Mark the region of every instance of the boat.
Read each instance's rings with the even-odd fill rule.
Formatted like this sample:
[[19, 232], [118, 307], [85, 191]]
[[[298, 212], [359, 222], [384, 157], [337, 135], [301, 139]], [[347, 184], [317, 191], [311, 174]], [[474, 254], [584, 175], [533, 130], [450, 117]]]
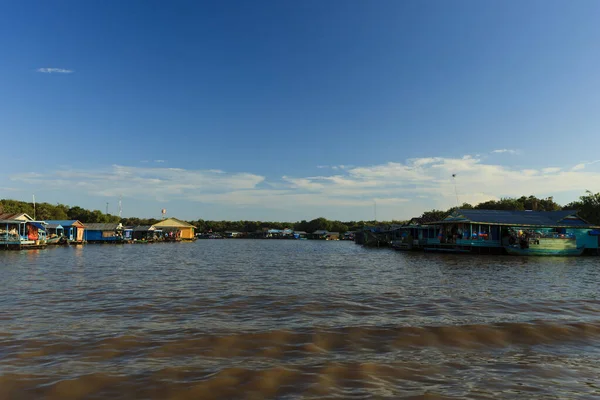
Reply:
[[518, 246], [505, 246], [505, 250], [509, 255], [526, 256], [580, 256], [585, 251], [585, 247], [576, 248], [572, 249], [548, 249], [531, 247], [529, 248], [521, 248]]
[[63, 236], [54, 236], [46, 239], [46, 244], [51, 245], [68, 245], [68, 240]]
[[579, 256], [585, 251], [585, 246], [577, 247], [577, 243], [575, 237], [541, 237], [537, 238], [532, 238], [521, 240], [517, 243], [503, 247], [509, 255], [530, 256]]

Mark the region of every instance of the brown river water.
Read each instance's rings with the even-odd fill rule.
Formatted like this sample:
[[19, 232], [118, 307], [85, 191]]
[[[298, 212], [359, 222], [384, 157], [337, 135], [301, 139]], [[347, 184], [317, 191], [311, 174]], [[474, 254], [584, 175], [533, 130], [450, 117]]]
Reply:
[[94, 245], [23, 252], [0, 252], [0, 399], [217, 399], [431, 399], [600, 398], [600, 258], [530, 258], [409, 253], [366, 249], [349, 242], [253, 240], [204, 240], [193, 243], [140, 245]]

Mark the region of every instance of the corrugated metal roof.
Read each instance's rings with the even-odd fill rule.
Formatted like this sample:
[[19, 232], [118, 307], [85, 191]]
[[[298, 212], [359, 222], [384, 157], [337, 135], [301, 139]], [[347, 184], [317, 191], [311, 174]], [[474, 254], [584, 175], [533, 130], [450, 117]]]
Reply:
[[92, 231], [114, 231], [122, 229], [122, 228], [121, 224], [111, 223], [89, 223], [85, 225], [86, 229]]
[[28, 214], [24, 213], [0, 213], [0, 220], [34, 220]]
[[81, 221], [75, 220], [47, 220], [45, 221], [49, 224], [55, 224], [60, 225], [65, 228], [73, 226], [79, 226], [83, 227], [85, 225], [80, 222]]
[[161, 227], [188, 227], [195, 228], [195, 226], [183, 221], [176, 218], [168, 218], [155, 224], [152, 226]]
[[45, 231], [46, 229], [41, 223], [37, 222], [30, 222], [30, 224], [36, 227], [40, 230], [41, 230]]
[[[461, 209], [453, 213], [442, 222], [448, 223], [453, 222], [459, 222], [462, 220], [478, 223], [501, 225], [526, 226], [544, 226], [548, 227], [559, 226], [570, 226], [587, 227], [592, 226], [576, 216], [576, 211], [571, 210], [557, 211], [520, 211], [498, 210], [477, 210]], [[571, 216], [574, 219], [564, 219]]]
[[142, 232], [153, 231], [156, 229], [152, 226], [136, 226], [131, 229], [135, 232]]

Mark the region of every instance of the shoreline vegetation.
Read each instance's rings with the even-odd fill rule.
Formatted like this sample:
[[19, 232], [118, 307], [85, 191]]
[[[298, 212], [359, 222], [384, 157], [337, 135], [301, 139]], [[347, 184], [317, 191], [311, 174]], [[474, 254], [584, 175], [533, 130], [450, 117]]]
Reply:
[[[534, 196], [523, 196], [519, 198], [504, 198], [500, 200], [492, 200], [474, 205], [464, 203], [459, 207], [454, 207], [447, 210], [432, 210], [423, 212], [420, 217], [428, 220], [437, 221], [442, 220], [456, 209], [517, 210], [547, 211], [568, 210], [576, 210], [580, 217], [591, 223], [600, 225], [600, 193], [587, 192], [577, 200], [564, 205], [557, 204], [551, 197], [541, 199]], [[230, 231], [250, 233], [266, 228], [273, 229], [290, 229], [297, 231], [313, 232], [319, 230], [343, 233], [351, 231], [358, 231], [365, 227], [399, 225], [405, 224], [406, 220], [377, 221], [343, 221], [331, 220], [321, 217], [308, 221], [304, 220], [295, 222], [261, 221], [231, 221], [223, 220], [219, 221], [198, 219], [185, 221], [196, 227], [197, 232], [226, 232]], [[62, 204], [36, 203], [35, 208], [36, 220], [77, 220], [89, 223], [120, 223], [125, 226], [152, 225], [159, 223], [160, 219], [134, 218], [136, 217], [122, 218], [96, 210], [91, 211], [78, 206], [70, 206]], [[0, 213], [26, 213], [33, 216], [35, 211], [33, 203], [3, 198], [0, 202]]]

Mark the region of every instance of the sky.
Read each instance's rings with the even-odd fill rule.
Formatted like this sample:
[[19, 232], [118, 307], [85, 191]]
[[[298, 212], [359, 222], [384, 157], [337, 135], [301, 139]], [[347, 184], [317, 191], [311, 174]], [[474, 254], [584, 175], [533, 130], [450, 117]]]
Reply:
[[340, 220], [404, 220], [428, 210], [521, 195], [551, 196], [564, 205], [588, 191], [600, 192], [600, 2], [594, 0], [566, 1], [385, 0], [227, 1], [23, 1], [0, 4], [0, 132], [4, 160], [0, 175], [0, 198], [78, 205], [117, 214], [120, 197], [123, 216], [158, 217], [164, 207], [168, 215], [186, 219], [307, 220], [321, 216]]

